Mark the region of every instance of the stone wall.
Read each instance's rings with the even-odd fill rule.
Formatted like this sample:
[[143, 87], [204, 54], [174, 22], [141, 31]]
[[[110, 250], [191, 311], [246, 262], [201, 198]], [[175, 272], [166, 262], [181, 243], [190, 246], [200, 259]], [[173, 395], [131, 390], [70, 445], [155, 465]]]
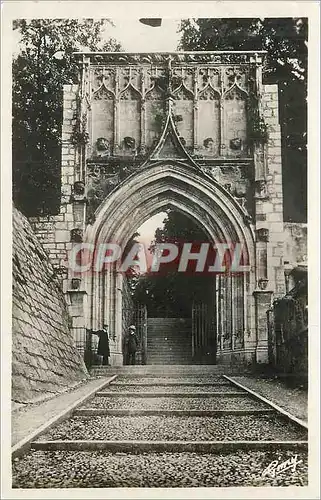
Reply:
[[54, 269], [46, 253], [33, 232], [29, 222], [19, 211], [14, 208], [13, 213], [13, 310], [12, 333], [12, 399], [17, 402], [24, 403], [45, 398], [62, 391], [88, 377], [88, 373], [82, 359], [75, 346], [69, 327], [69, 318], [63, 294], [58, 284]]
[[270, 319], [269, 326], [269, 360], [274, 369], [279, 372], [303, 380], [307, 380], [308, 374], [308, 294], [307, 277], [306, 273], [301, 272], [301, 278], [294, 288], [290, 290], [284, 298], [274, 303], [269, 315]]
[[307, 224], [303, 223], [292, 223], [288, 222], [284, 224], [285, 242], [285, 261], [287, 261], [293, 266], [301, 264], [307, 264], [308, 253], [307, 244]]
[[267, 259], [268, 263], [268, 269], [269, 289], [274, 290], [274, 297], [281, 297], [285, 292], [285, 285], [283, 265], [284, 251], [283, 199], [282, 180], [281, 141], [281, 133], [279, 121], [278, 102], [278, 89], [277, 85], [265, 85], [263, 97], [263, 112], [265, 121], [268, 127], [269, 137], [267, 147], [266, 189], [266, 199], [264, 205], [265, 222], [262, 223], [262, 227], [266, 227], [268, 230]]
[[[72, 188], [76, 179], [76, 175], [80, 168], [77, 150], [73, 145], [71, 141], [72, 131], [76, 120], [75, 115], [77, 108], [77, 97], [78, 85], [64, 85], [64, 93], [62, 143], [61, 178], [62, 185], [60, 214], [53, 216], [28, 218], [35, 233], [50, 257], [51, 262], [55, 267], [67, 268], [68, 253], [72, 247], [72, 230], [79, 228], [82, 229], [83, 219], [83, 204], [72, 203]], [[68, 287], [68, 283], [64, 281], [65, 291]]]

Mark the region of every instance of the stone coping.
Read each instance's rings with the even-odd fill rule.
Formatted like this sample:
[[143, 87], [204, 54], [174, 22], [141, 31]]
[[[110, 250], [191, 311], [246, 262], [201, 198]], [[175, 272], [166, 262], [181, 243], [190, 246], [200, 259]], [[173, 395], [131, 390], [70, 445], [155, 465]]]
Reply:
[[32, 403], [19, 408], [12, 411], [11, 417], [12, 425], [12, 430], [11, 443], [13, 447], [17, 445], [35, 433], [50, 421], [58, 419], [60, 415], [65, 414], [71, 407], [75, 408], [80, 402], [82, 403], [95, 392], [103, 387], [113, 378], [111, 374], [103, 378], [99, 377], [88, 379], [77, 387], [67, 392], [60, 394], [40, 403]]

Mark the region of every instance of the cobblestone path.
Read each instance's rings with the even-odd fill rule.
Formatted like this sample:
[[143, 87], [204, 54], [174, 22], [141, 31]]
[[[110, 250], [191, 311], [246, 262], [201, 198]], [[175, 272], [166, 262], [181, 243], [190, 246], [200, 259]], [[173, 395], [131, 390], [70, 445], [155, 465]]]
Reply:
[[72, 416], [40, 436], [27, 454], [13, 459], [13, 488], [101, 488], [124, 487], [217, 487], [240, 486], [307, 486], [307, 430], [287, 419], [258, 399], [219, 376], [164, 376], [152, 377], [120, 375], [74, 412]]

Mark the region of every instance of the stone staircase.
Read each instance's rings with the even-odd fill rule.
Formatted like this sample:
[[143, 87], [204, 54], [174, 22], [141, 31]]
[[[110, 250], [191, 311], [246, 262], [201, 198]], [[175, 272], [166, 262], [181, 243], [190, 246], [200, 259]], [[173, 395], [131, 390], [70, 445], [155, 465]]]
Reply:
[[192, 345], [191, 320], [187, 318], [148, 318], [147, 327], [147, 365], [188, 365], [192, 363]]

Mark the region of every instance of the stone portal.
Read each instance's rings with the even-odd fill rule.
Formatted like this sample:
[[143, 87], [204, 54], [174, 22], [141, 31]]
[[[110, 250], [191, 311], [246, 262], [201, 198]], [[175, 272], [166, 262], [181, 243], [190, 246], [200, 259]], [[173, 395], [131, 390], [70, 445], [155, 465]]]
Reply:
[[67, 264], [67, 254], [75, 243], [93, 243], [116, 242], [125, 247], [134, 230], [154, 214], [166, 208], [177, 209], [198, 222], [212, 244], [223, 241], [242, 244], [248, 255], [251, 270], [241, 276], [216, 276], [214, 284], [216, 297], [215, 304], [217, 362], [268, 362], [266, 311], [273, 297], [282, 296], [285, 290], [283, 263], [284, 245], [282, 187], [281, 142], [278, 115], [278, 90], [276, 85], [262, 85], [262, 70], [265, 52], [178, 52], [174, 53], [80, 53], [76, 55], [81, 71], [79, 85], [66, 85], [64, 89], [64, 110], [62, 158], [62, 193], [60, 214], [48, 220], [33, 220], [35, 231], [44, 236], [43, 243], [56, 266], [62, 268], [64, 291], [68, 298], [75, 336], [81, 349], [85, 348], [85, 328], [99, 329], [106, 322], [113, 333], [111, 363], [122, 364], [123, 308], [123, 275], [111, 267], [103, 273], [74, 276]]

